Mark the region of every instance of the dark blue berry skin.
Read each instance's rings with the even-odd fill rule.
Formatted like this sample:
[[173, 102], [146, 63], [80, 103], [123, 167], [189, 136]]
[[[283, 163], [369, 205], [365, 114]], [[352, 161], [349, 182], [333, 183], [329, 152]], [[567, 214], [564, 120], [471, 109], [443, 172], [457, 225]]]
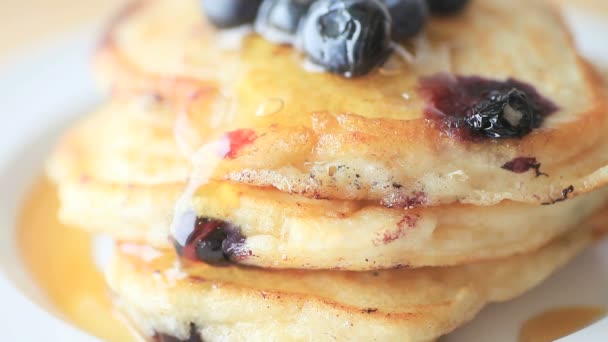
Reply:
[[190, 336], [185, 340], [180, 339], [176, 337], [166, 334], [159, 333], [155, 333], [151, 341], [158, 342], [202, 342], [202, 340], [197, 330], [198, 330], [194, 323], [190, 323]]
[[307, 16], [300, 27], [299, 33], [300, 45], [311, 61], [323, 67], [328, 71], [348, 77], [357, 77], [368, 73], [376, 67], [384, 63], [391, 51], [391, 19], [386, 7], [378, 0], [346, 0], [342, 1], [330, 0], [319, 0], [312, 5]]
[[187, 237], [185, 241], [182, 240], [183, 236], [173, 239], [174, 245], [178, 254], [190, 260], [201, 261], [218, 266], [230, 264], [236, 258], [244, 257], [244, 253], [241, 249], [245, 242], [245, 237], [240, 233], [240, 229], [229, 223], [221, 220], [204, 217], [197, 217], [193, 225], [189, 218], [182, 220], [188, 225], [183, 227], [183, 233], [187, 233]]
[[222, 29], [235, 27], [241, 25], [253, 23], [256, 17], [257, 12], [262, 0], [201, 0], [201, 6], [209, 20], [211, 22], [217, 27]]
[[204, 239], [200, 239], [196, 244], [196, 255], [199, 260], [204, 261], [210, 264], [220, 264], [230, 259], [229, 254], [225, 252], [223, 246], [224, 242], [227, 238], [227, 234], [221, 225], [209, 232]]
[[398, 41], [415, 36], [423, 30], [428, 14], [428, 9], [425, 0], [383, 0], [391, 16], [392, 22], [392, 36], [393, 40]]
[[480, 102], [474, 106], [471, 113], [465, 120], [472, 130], [480, 134], [490, 138], [513, 138], [525, 136], [531, 132], [537, 125], [539, 114], [529, 101], [527, 96], [523, 91], [513, 88], [508, 91], [494, 91], [489, 94], [486, 100]]
[[426, 0], [429, 8], [432, 14], [439, 15], [448, 15], [455, 14], [459, 12], [464, 9], [464, 7], [468, 4], [469, 0]]
[[315, 0], [264, 0], [259, 9], [255, 24], [255, 30], [266, 39], [276, 43], [293, 43], [300, 21], [307, 13], [310, 6]]

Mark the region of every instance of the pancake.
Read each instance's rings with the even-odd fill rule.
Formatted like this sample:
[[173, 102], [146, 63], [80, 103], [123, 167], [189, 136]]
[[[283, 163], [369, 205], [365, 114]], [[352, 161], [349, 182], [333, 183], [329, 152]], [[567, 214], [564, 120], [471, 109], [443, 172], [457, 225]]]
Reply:
[[[463, 14], [448, 18], [433, 18], [424, 35], [404, 44], [416, 55], [412, 63], [405, 63], [395, 55], [386, 66], [363, 77], [351, 79], [325, 73], [308, 72], [303, 68], [301, 56], [291, 48], [272, 44], [255, 35], [245, 37], [240, 43], [241, 49], [227, 49], [227, 33], [217, 31], [204, 20], [196, 1], [155, 0], [142, 3], [114, 23], [100, 48], [97, 62], [99, 75], [119, 93], [148, 92], [161, 95], [185, 109], [183, 115], [187, 128], [182, 131], [194, 152], [203, 143], [246, 132], [249, 139], [237, 150], [230, 152], [214, 171], [213, 178], [264, 187], [270, 186], [284, 192], [314, 198], [374, 201], [388, 207], [430, 206], [456, 202], [490, 206], [504, 200], [532, 203], [549, 203], [590, 191], [606, 183], [608, 171], [607, 105], [598, 76], [577, 54], [561, 19], [544, 1], [475, 0]], [[449, 128], [450, 117], [464, 101], [475, 102], [484, 92], [513, 87], [524, 90], [536, 105], [545, 109], [546, 117], [539, 128], [522, 138], [502, 139], [472, 139], [460, 130]], [[538, 165], [547, 176], [538, 177], [531, 167]], [[449, 89], [465, 89], [464, 94]]]
[[429, 341], [449, 332], [471, 319], [485, 304], [508, 300], [535, 286], [574, 256], [592, 241], [590, 229], [581, 229], [559, 238], [544, 248], [529, 254], [490, 262], [443, 268], [425, 268], [370, 272], [278, 271], [232, 267], [214, 267], [203, 264], [186, 264], [180, 269], [172, 252], [162, 253], [148, 247], [129, 244], [119, 245], [106, 275], [110, 286], [120, 306], [135, 325], [145, 336], [173, 336], [183, 340], [197, 336], [206, 341], [311, 341], [349, 341], [356, 340], [373, 341]]
[[[240, 246], [248, 254], [233, 261], [243, 264], [276, 268], [331, 269], [366, 270], [398, 267], [443, 266], [507, 256], [535, 249], [582, 221], [607, 201], [608, 188], [550, 206], [540, 206], [507, 201], [494, 206], [485, 207], [457, 204], [409, 209], [387, 208], [370, 201], [327, 200], [287, 194], [272, 188], [263, 188], [222, 181], [213, 181], [201, 186], [189, 202], [199, 217], [225, 221], [237, 227], [244, 241]], [[170, 247], [170, 229], [176, 204], [185, 187], [189, 168], [188, 161], [181, 157], [173, 135], [173, 123], [175, 115], [166, 101], [141, 96], [115, 99], [79, 124], [66, 135], [51, 159], [49, 173], [58, 185], [61, 204], [60, 216], [63, 222], [96, 232], [109, 234], [120, 240], [140, 242], [163, 248]]]
[[148, 94], [140, 94], [136, 96], [115, 97], [100, 108], [82, 119], [60, 139], [48, 162], [48, 171], [52, 179], [57, 181], [78, 180], [85, 183], [89, 180], [112, 184], [137, 186], [141, 185], [182, 184], [188, 179], [191, 168], [190, 161], [183, 156], [173, 133], [176, 120], [175, 107], [161, 98]]

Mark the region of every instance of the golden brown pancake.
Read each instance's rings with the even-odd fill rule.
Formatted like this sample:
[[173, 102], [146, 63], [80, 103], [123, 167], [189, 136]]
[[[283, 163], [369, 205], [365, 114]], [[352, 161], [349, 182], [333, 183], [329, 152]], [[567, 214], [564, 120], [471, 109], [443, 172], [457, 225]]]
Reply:
[[185, 340], [192, 335], [199, 335], [204, 341], [311, 341], [349, 341], [356, 340], [373, 341], [429, 341], [449, 332], [469, 320], [488, 303], [508, 300], [535, 286], [574, 256], [592, 241], [590, 229], [579, 229], [532, 253], [489, 262], [454, 267], [410, 269], [372, 272], [274, 271], [251, 268], [227, 267], [214, 267], [199, 263], [179, 266], [172, 252], [161, 252], [142, 245], [124, 244], [118, 246], [114, 259], [107, 272], [107, 279], [123, 310], [141, 331], [148, 336], [170, 335]]
[[[225, 221], [236, 227], [245, 241], [241, 248], [248, 256], [235, 259], [237, 263], [276, 268], [333, 269], [365, 270], [407, 266], [411, 267], [452, 265], [507, 256], [529, 251], [545, 244], [551, 239], [578, 224], [606, 202], [608, 190], [601, 190], [549, 206], [542, 206], [506, 201], [494, 206], [478, 206], [457, 204], [409, 209], [387, 208], [370, 201], [311, 199], [304, 196], [286, 194], [275, 189], [213, 181], [200, 187], [189, 202], [199, 217]], [[136, 241], [164, 248], [170, 247], [169, 237], [176, 203], [184, 189], [189, 169], [187, 160], [182, 158], [173, 136], [173, 124], [175, 116], [166, 101], [144, 97], [130, 97], [126, 99], [116, 99], [85, 119], [67, 134], [51, 159], [49, 172], [58, 185], [61, 202], [60, 218], [66, 223], [96, 232], [107, 233], [121, 240]]]
[[[349, 79], [326, 73], [313, 73], [302, 68], [302, 57], [290, 47], [274, 45], [254, 35], [245, 37], [238, 49], [226, 49], [226, 32], [218, 32], [205, 21], [195, 1], [152, 0], [141, 4], [113, 25], [99, 53], [99, 74], [120, 92], [146, 91], [159, 94], [186, 108], [182, 118], [188, 127], [181, 132], [194, 152], [202, 143], [228, 136], [235, 147], [213, 173], [214, 178], [258, 186], [270, 186], [285, 192], [313, 198], [369, 200], [391, 207], [427, 206], [455, 202], [489, 205], [505, 200], [533, 203], [549, 203], [590, 191], [604, 184], [608, 176], [607, 104], [597, 76], [577, 54], [561, 19], [545, 1], [524, 1], [476, 0], [461, 15], [431, 20], [424, 35], [404, 45], [416, 56], [412, 62], [405, 63], [395, 55], [389, 65], [361, 78]], [[461, 130], [448, 128], [446, 122], [454, 112], [449, 108], [463, 99], [445, 89], [466, 89], [468, 101], [487, 91], [512, 87], [524, 90], [547, 114], [539, 128], [522, 138], [504, 139], [473, 139]], [[539, 164], [547, 176], [538, 177], [531, 167]]]

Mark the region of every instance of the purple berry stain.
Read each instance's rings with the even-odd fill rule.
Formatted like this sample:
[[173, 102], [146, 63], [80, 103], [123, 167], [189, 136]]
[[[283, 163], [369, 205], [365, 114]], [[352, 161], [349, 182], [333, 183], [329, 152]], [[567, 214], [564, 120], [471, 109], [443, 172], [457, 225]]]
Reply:
[[540, 171], [541, 164], [533, 157], [518, 157], [504, 164], [501, 168], [515, 173], [523, 173], [527, 172], [531, 169], [535, 170], [536, 177], [543, 176], [548, 176], [548, 174]]

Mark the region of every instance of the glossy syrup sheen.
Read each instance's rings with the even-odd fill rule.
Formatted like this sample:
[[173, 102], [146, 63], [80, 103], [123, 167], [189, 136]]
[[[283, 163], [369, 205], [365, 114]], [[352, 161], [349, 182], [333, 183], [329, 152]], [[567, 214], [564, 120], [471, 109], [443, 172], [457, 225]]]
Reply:
[[606, 310], [598, 307], [578, 306], [573, 306], [548, 310], [528, 320], [521, 328], [519, 342], [550, 342], [569, 335], [590, 325], [601, 318], [606, 314]]
[[64, 226], [57, 220], [58, 201], [55, 189], [46, 178], [38, 181], [24, 202], [19, 216], [17, 236], [19, 249], [25, 264], [33, 279], [49, 300], [54, 309], [68, 322], [93, 335], [107, 341], [117, 341], [126, 342], [139, 340], [117, 313], [114, 308], [102, 274], [94, 263], [92, 255], [92, 241], [90, 235], [83, 231]]

